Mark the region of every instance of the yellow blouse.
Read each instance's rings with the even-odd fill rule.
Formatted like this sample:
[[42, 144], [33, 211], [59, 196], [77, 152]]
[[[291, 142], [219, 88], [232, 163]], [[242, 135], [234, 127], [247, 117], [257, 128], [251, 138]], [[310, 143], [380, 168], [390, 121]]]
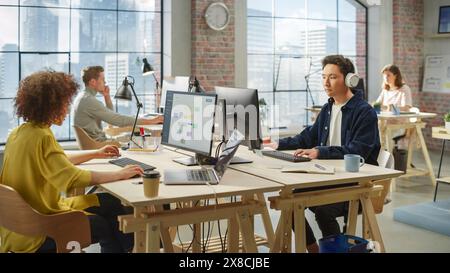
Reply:
[[[71, 163], [61, 147], [57, 142], [52, 132], [48, 126], [42, 126], [31, 123], [25, 123], [13, 130], [9, 137], [5, 148], [3, 166], [0, 176], [0, 183], [14, 188], [31, 207], [43, 214], [53, 214], [73, 210], [80, 210], [99, 205], [97, 195], [86, 195], [69, 198], [62, 198], [61, 192], [67, 192], [73, 188], [89, 186], [91, 179], [91, 173], [78, 168]], [[29, 237], [14, 233], [0, 226], [0, 252], [36, 252], [45, 240], [45, 236], [35, 237]]]

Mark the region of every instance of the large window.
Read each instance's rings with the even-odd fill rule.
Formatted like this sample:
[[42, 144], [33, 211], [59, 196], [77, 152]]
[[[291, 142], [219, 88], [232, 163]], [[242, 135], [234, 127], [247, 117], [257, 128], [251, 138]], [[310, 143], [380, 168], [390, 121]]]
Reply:
[[[267, 115], [269, 120], [269, 126], [278, 126], [297, 127], [310, 123], [309, 116], [305, 108], [314, 105], [323, 105], [327, 100], [327, 96], [323, 90], [321, 76], [321, 61], [326, 55], [335, 54], [342, 54], [352, 60], [357, 67], [357, 71], [366, 82], [366, 68], [367, 58], [366, 41], [367, 9], [357, 1], [351, 0], [247, 0], [247, 16], [248, 88], [258, 88], [259, 97], [264, 99], [267, 104], [275, 106], [272, 115]], [[307, 92], [307, 82], [311, 93]]]
[[[44, 69], [50, 69], [74, 74], [84, 90], [84, 85], [80, 78], [81, 68], [91, 65], [102, 65], [105, 69], [106, 81], [110, 88], [112, 97], [126, 75], [135, 77], [135, 89], [144, 105], [144, 111], [154, 111], [155, 104], [154, 93], [155, 82], [153, 77], [141, 77], [142, 58], [147, 58], [159, 73], [161, 66], [161, 16], [161, 0], [0, 0], [0, 72], [0, 144], [5, 143], [10, 130], [23, 122], [14, 115], [13, 102], [19, 81], [34, 72]], [[75, 139], [72, 125], [73, 117], [69, 116], [61, 127], [53, 126], [52, 129], [57, 139], [62, 141]], [[120, 113], [134, 115], [136, 110], [136, 102], [116, 101], [115, 109]]]

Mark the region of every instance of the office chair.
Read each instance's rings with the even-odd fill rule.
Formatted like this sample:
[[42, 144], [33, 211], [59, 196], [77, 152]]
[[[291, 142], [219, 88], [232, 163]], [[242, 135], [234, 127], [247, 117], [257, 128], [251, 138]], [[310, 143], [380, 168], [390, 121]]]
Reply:
[[[381, 214], [386, 203], [385, 201], [389, 192], [392, 190], [390, 189], [391, 183], [391, 179], [385, 179], [383, 180], [379, 180], [373, 181], [373, 185], [382, 185], [383, 189], [380, 194], [381, 195], [371, 198], [371, 199], [375, 214]], [[380, 167], [391, 169], [394, 169], [394, 158], [392, 154], [384, 150], [380, 150], [377, 160]], [[347, 229], [348, 218], [348, 214], [344, 214], [344, 220], [343, 233], [346, 233]], [[365, 221], [364, 217], [362, 221]], [[360, 214], [360, 212], [357, 213]]]
[[91, 235], [90, 226], [88, 218], [83, 212], [77, 211], [66, 212], [50, 215], [45, 215], [40, 213], [35, 210], [23, 199], [19, 193], [12, 188], [8, 186], [0, 184], [0, 226], [1, 226], [13, 232], [27, 236], [46, 236], [51, 238], [56, 242], [56, 247], [55, 251], [59, 253], [67, 253], [73, 250], [68, 248], [70, 242], [76, 242], [80, 244], [80, 250], [91, 244]]
[[80, 149], [81, 150], [89, 150], [98, 149], [103, 147], [107, 145], [114, 145], [119, 147], [121, 146], [119, 142], [115, 141], [109, 141], [99, 142], [93, 139], [87, 134], [85, 130], [79, 127], [74, 125], [75, 132], [75, 136]]

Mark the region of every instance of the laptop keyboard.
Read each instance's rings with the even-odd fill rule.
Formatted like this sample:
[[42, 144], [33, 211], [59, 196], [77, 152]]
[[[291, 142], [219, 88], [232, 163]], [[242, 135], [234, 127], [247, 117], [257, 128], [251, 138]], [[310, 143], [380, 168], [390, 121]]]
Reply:
[[210, 181], [212, 180], [210, 174], [210, 172], [206, 170], [188, 170], [187, 172], [189, 181]]
[[110, 160], [109, 163], [122, 167], [124, 167], [128, 165], [137, 165], [141, 167], [144, 171], [149, 170], [154, 170], [156, 167], [140, 162], [129, 158], [124, 157], [122, 158], [117, 159], [113, 160]]
[[282, 160], [293, 162], [306, 162], [311, 160], [310, 158], [302, 157], [295, 157], [294, 155], [278, 151], [262, 151], [262, 154], [265, 156], [276, 158]]

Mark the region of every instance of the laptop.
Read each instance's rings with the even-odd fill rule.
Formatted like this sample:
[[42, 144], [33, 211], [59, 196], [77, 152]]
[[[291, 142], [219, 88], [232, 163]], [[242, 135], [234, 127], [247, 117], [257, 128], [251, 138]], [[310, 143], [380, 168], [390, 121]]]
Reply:
[[217, 185], [222, 178], [231, 160], [235, 154], [240, 144], [244, 138], [243, 135], [236, 130], [234, 130], [219, 157], [214, 167], [214, 168], [189, 169], [175, 170], [164, 170], [164, 184], [169, 185], [207, 185], [205, 184]]

